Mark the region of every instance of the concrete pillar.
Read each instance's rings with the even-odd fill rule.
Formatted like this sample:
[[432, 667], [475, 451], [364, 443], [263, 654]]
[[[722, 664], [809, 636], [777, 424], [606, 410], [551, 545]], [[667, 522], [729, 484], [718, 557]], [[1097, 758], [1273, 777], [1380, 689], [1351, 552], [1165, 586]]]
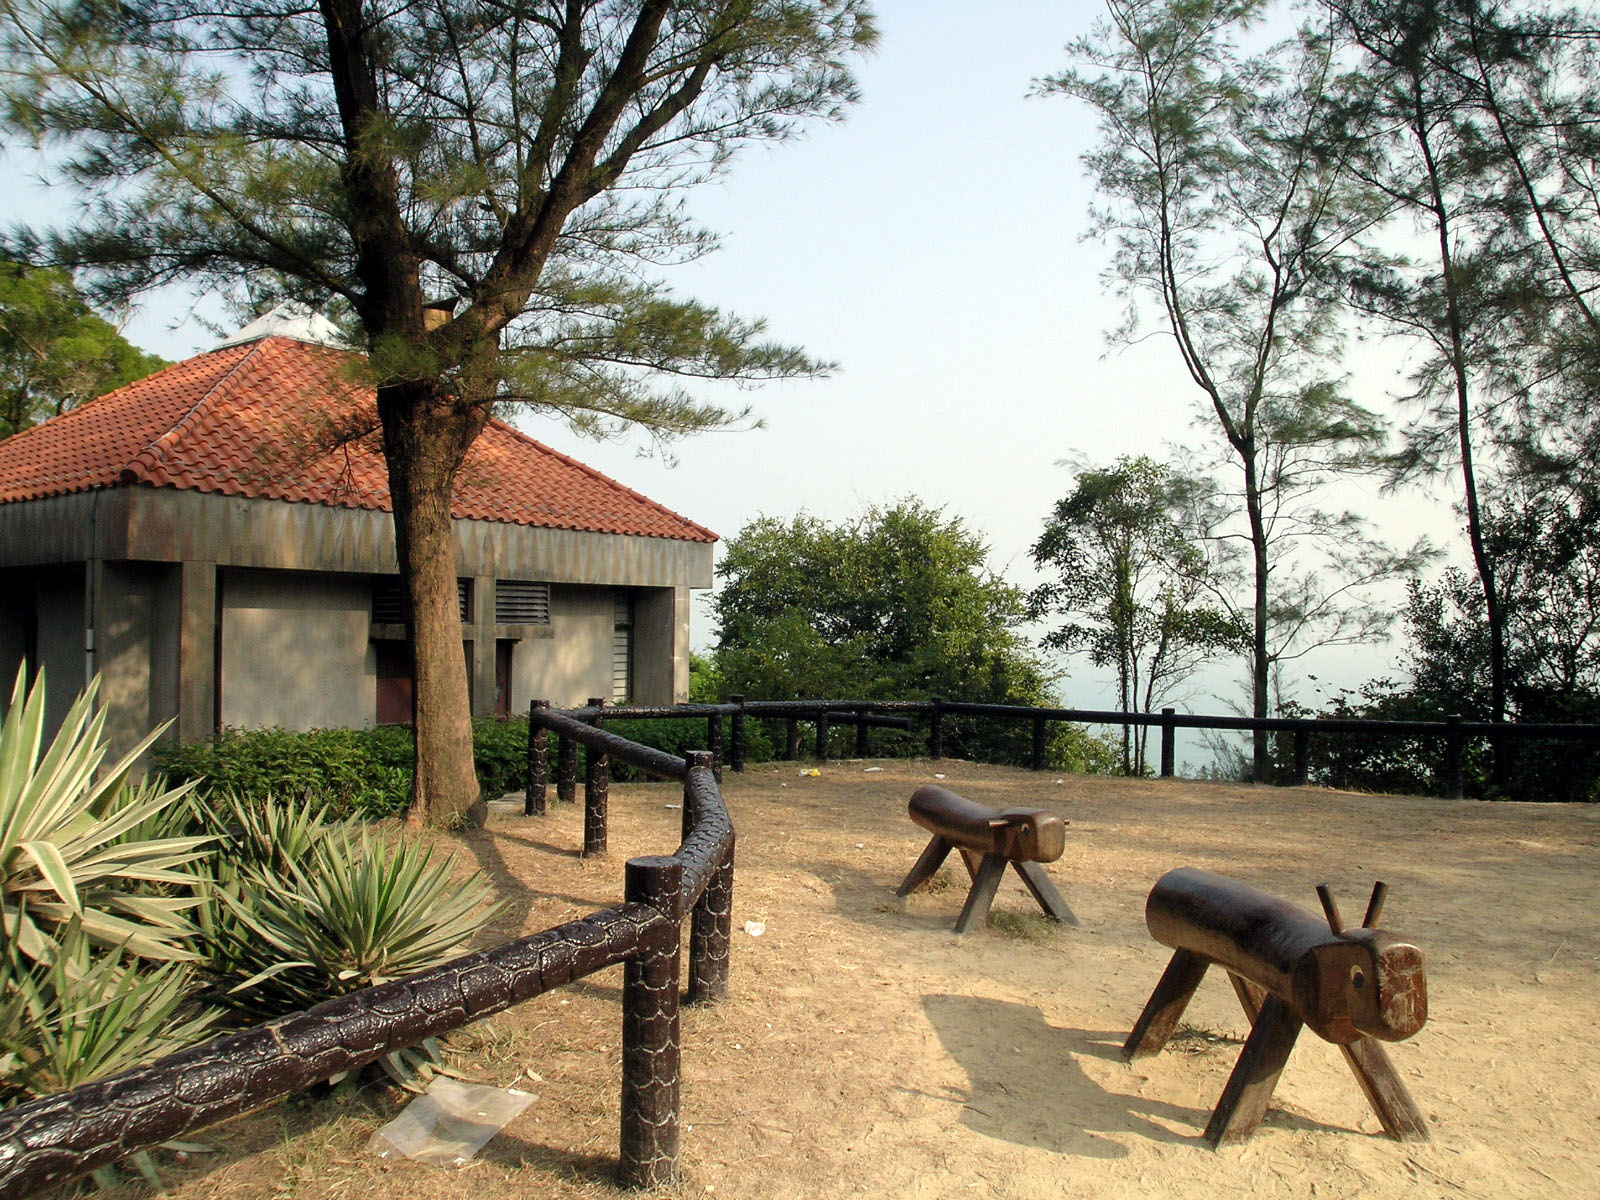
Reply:
[[152, 636], [157, 605], [158, 574], [144, 564], [116, 563], [95, 560], [90, 566], [90, 627], [86, 640], [90, 646], [92, 669], [102, 677], [101, 701], [106, 710], [105, 734], [111, 761], [127, 751], [170, 714], [152, 711]]
[[640, 704], [666, 705], [687, 699], [689, 679], [689, 624], [691, 593], [688, 587], [636, 589], [634, 607], [635, 667], [635, 701]]
[[491, 576], [473, 576], [471, 583], [469, 621], [464, 624], [464, 637], [471, 641], [472, 656], [469, 660], [472, 683], [472, 702], [474, 717], [494, 716], [496, 695], [496, 655], [495, 578]]

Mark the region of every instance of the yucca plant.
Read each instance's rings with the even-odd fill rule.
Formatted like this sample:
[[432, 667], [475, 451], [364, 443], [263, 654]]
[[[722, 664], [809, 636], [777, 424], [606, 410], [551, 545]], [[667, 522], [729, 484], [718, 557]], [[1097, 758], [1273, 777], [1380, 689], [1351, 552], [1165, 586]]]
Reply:
[[[245, 1020], [264, 1020], [307, 1008], [325, 1000], [439, 965], [464, 952], [473, 936], [492, 916], [490, 884], [480, 872], [458, 882], [453, 877], [453, 855], [437, 860], [432, 850], [401, 840], [377, 836], [358, 822], [321, 820], [313, 810], [272, 801], [257, 805], [233, 800], [211, 812], [229, 830], [229, 846], [219, 857], [208, 905], [200, 917], [214, 1000]], [[393, 1077], [410, 1087], [438, 1055], [438, 1048], [429, 1042], [419, 1052], [390, 1056], [383, 1064]]]
[[111, 768], [101, 769], [107, 752], [103, 736], [104, 714], [96, 710], [98, 677], [71, 707], [49, 747], [45, 747], [45, 683], [42, 671], [31, 689], [20, 670], [0, 731], [0, 909], [5, 937], [31, 962], [49, 965], [60, 954], [62, 930], [74, 922], [91, 944], [153, 961], [184, 961], [196, 957], [187, 942], [196, 930], [187, 915], [194, 905], [195, 868], [213, 839], [203, 836], [138, 837], [135, 832], [191, 790], [127, 780], [134, 763], [163, 729], [157, 729]]
[[153, 967], [116, 951], [96, 952], [75, 920], [60, 932], [55, 957], [47, 964], [24, 959], [13, 943], [0, 961], [0, 1105], [60, 1091], [131, 1068], [200, 1041], [211, 1032], [219, 1014], [193, 1005], [194, 982], [188, 965], [175, 962]]

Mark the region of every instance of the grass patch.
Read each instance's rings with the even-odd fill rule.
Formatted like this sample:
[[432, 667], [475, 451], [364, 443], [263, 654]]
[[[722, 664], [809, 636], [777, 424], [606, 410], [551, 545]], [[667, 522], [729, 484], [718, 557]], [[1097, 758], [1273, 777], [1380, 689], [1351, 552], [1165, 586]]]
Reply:
[[993, 910], [989, 916], [988, 927], [992, 932], [1014, 940], [1030, 942], [1045, 942], [1053, 939], [1062, 929], [1061, 923], [1040, 913]]

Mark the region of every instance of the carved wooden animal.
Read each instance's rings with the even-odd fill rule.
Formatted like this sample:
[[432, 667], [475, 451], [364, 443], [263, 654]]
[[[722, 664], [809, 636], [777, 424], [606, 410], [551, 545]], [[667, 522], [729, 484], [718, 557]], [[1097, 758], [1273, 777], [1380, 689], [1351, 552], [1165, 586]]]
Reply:
[[1210, 964], [1226, 969], [1253, 1028], [1205, 1133], [1212, 1145], [1247, 1135], [1260, 1121], [1302, 1025], [1339, 1047], [1388, 1134], [1402, 1140], [1426, 1140], [1426, 1123], [1377, 1041], [1401, 1041], [1421, 1030], [1427, 1018], [1427, 992], [1422, 952], [1410, 942], [1375, 928], [1387, 889], [1378, 883], [1361, 929], [1345, 929], [1326, 885], [1318, 889], [1325, 910], [1323, 918], [1242, 882], [1192, 868], [1181, 868], [1165, 874], [1150, 892], [1145, 912], [1151, 936], [1176, 951], [1123, 1048], [1128, 1059], [1160, 1052]]
[[911, 819], [934, 835], [895, 894], [906, 896], [936, 873], [952, 849], [959, 849], [973, 883], [954, 930], [961, 934], [986, 918], [1007, 865], [1011, 865], [1050, 918], [1077, 926], [1078, 920], [1039, 864], [1058, 860], [1065, 849], [1065, 821], [1047, 809], [1020, 807], [999, 810], [977, 803], [937, 785], [927, 785], [914, 792], [908, 804]]

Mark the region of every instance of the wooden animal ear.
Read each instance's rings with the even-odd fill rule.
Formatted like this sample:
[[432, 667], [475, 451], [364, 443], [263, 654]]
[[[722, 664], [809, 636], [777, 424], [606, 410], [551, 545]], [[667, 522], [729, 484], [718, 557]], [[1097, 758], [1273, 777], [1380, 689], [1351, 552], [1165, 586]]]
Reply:
[[1315, 888], [1330, 928], [1335, 935], [1342, 933], [1344, 928], [1341, 916], [1328, 884], [1320, 884]]
[[1381, 915], [1388, 891], [1386, 883], [1377, 880], [1374, 884], [1371, 896], [1362, 924], [1362, 928], [1371, 929], [1376, 927]]

